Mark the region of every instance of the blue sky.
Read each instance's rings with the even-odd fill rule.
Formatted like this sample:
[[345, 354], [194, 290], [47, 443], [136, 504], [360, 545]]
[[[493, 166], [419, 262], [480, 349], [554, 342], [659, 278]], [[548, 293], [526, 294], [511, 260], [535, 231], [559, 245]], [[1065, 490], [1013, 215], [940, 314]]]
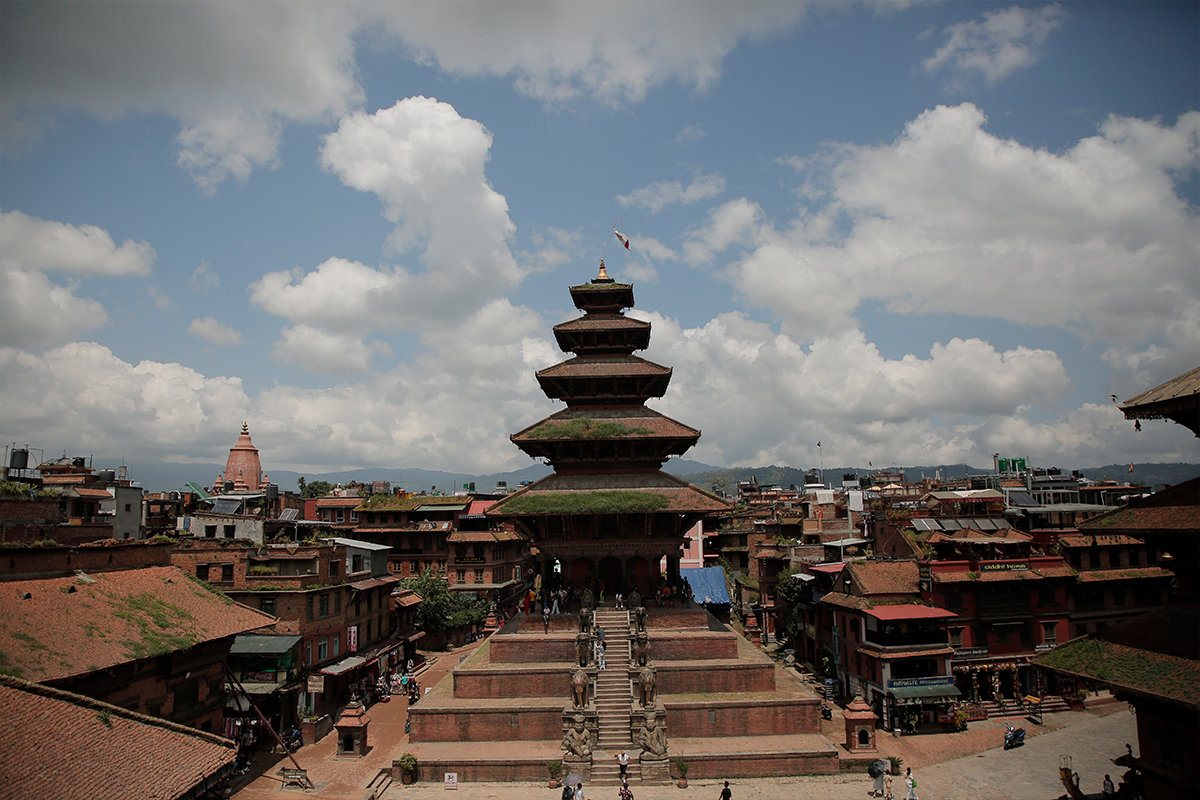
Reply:
[[[726, 466], [819, 463], [873, 466], [962, 462], [990, 467], [993, 452], [1071, 468], [1130, 461], [1196, 461], [1195, 439], [1167, 422], [1134, 430], [1112, 405], [1200, 364], [1200, 239], [1196, 174], [1200, 161], [1200, 3], [927, 4], [853, 3], [185, 3], [0, 3], [0, 401], [5, 442], [141, 465], [222, 461], [245, 419], [268, 468], [318, 472], [360, 467], [419, 467], [483, 474], [529, 465], [507, 436], [560, 407], [539, 393], [532, 373], [561, 360], [549, 328], [575, 315], [566, 288], [594, 277], [602, 253], [612, 276], [635, 284], [636, 315], [655, 322], [648, 358], [675, 368], [670, 392], [651, 406], [704, 432], [689, 458]], [[616, 217], [632, 251], [609, 238]]]

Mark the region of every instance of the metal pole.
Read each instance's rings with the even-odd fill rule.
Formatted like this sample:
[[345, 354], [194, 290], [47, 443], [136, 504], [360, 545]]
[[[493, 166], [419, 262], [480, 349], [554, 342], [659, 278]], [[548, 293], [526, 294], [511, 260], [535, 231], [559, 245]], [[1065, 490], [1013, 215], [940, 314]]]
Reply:
[[229, 681], [236, 686], [245, 698], [247, 703], [253, 710], [278, 743], [297, 769], [305, 772], [305, 780], [310, 788], [315, 788], [311, 780], [307, 777], [307, 773], [295, 758], [293, 754], [259, 709], [252, 702], [250, 696], [225, 662], [221, 662]]

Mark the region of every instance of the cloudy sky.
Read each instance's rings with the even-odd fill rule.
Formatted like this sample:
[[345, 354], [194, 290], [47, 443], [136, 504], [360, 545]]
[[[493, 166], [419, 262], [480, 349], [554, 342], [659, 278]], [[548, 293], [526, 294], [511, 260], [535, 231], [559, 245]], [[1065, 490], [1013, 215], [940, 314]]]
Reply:
[[[1199, 3], [537, 3], [0, 2], [0, 439], [130, 464], [135, 479], [159, 462], [222, 462], [246, 419], [267, 468], [317, 472], [359, 467], [419, 467], [482, 474], [529, 466], [507, 435], [562, 407], [540, 394], [532, 373], [561, 360], [550, 326], [575, 315], [566, 287], [594, 278], [602, 255], [612, 276], [635, 284], [635, 315], [655, 323], [647, 358], [675, 368], [670, 391], [652, 407], [704, 432], [689, 458], [721, 465], [991, 464], [993, 452], [1071, 468], [1135, 461], [1197, 461], [1196, 439], [1176, 425], [1153, 422], [1137, 433], [1112, 405], [1200, 364], [1200, 68]], [[632, 250], [610, 238], [616, 219]]]

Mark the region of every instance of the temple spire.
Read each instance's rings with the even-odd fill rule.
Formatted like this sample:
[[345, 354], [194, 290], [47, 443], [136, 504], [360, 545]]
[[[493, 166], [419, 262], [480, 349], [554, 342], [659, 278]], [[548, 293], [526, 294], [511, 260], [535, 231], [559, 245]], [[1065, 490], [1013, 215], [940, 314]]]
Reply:
[[600, 263], [599, 272], [597, 277], [592, 283], [610, 283], [615, 282], [608, 275], [605, 268], [604, 260], [601, 258]]

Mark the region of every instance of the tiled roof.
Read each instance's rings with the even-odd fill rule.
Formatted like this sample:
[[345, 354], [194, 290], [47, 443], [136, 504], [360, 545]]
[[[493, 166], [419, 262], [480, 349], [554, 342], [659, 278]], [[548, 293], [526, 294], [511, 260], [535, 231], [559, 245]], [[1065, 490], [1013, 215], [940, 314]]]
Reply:
[[1082, 534], [1100, 533], [1135, 532], [1139, 537], [1154, 533], [1191, 532], [1200, 531], [1200, 478], [1195, 478], [1149, 496], [1133, 500], [1127, 505], [1080, 522], [1077, 527]]
[[1196, 609], [1173, 606], [1156, 610], [1110, 627], [1096, 634], [1068, 642], [1036, 658], [1032, 662], [1066, 674], [1081, 676], [1115, 690], [1180, 704], [1192, 715], [1200, 702], [1200, 639], [1194, 633], [1200, 629], [1200, 614]]
[[463, 506], [469, 504], [470, 500], [469, 496], [441, 495], [410, 495], [406, 497], [395, 496], [379, 497], [362, 500], [357, 510], [362, 511], [411, 511], [422, 506]]
[[666, 473], [658, 471], [621, 474], [552, 474], [500, 500], [487, 511], [488, 516], [503, 516], [509, 513], [504, 510], [516, 499], [528, 496], [590, 492], [634, 492], [655, 495], [666, 500], [668, 506], [654, 513], [673, 512], [703, 512], [728, 510], [730, 506], [728, 502]]
[[671, 375], [671, 369], [636, 356], [614, 355], [612, 356], [580, 356], [536, 372], [538, 378], [587, 377], [594, 376], [612, 377], [617, 376], [648, 376]]
[[633, 329], [638, 331], [651, 328], [651, 323], [617, 314], [590, 314], [573, 320], [555, 325], [552, 329], [556, 332], [560, 331], [564, 332], [602, 330], [620, 330]]
[[363, 498], [359, 497], [325, 497], [316, 499], [315, 508], [351, 508], [356, 507], [363, 502]]
[[863, 598], [839, 592], [828, 592], [821, 596], [820, 602], [826, 604], [854, 610], [864, 609], [870, 607], [870, 603]]
[[919, 593], [918, 567], [915, 561], [879, 561], [877, 562], [850, 562], [847, 566], [848, 576], [859, 588], [861, 595]]
[[486, 531], [456, 531], [447, 537], [446, 541], [453, 543], [492, 542], [500, 542], [517, 540], [525, 538], [514, 531], [499, 530], [495, 531], [490, 530]]
[[231, 772], [237, 753], [231, 740], [63, 691], [9, 677], [0, 677], [0, 799], [54, 798], [58, 800], [92, 800], [103, 797], [118, 797], [133, 800], [173, 800], [197, 796], [209, 778], [220, 778]]
[[1170, 578], [1173, 573], [1166, 569], [1158, 567], [1145, 567], [1143, 568], [1133, 568], [1102, 570], [1081, 571], [1078, 575], [1079, 582], [1096, 582], [1127, 579], [1154, 578]]
[[1056, 541], [1064, 547], [1082, 547], [1114, 545], [1138, 545], [1143, 544], [1142, 540], [1125, 534], [1117, 534], [1091, 533], [1085, 534], [1075, 533], [1073, 534], [1059, 534]]
[[869, 615], [881, 620], [904, 620], [953, 618], [959, 615], [948, 610], [909, 603], [907, 604], [894, 604], [874, 606], [866, 611]]
[[[653, 436], [683, 438], [699, 438], [700, 431], [680, 423], [646, 407], [640, 406], [636, 408], [612, 409], [565, 409], [528, 427], [512, 436], [513, 441], [532, 439], [553, 438], [548, 436], [531, 437], [530, 433], [536, 430], [543, 434], [555, 426], [565, 425], [583, 417], [597, 422], [612, 423], [630, 428], [630, 433], [625, 435], [642, 437]], [[636, 429], [643, 429], [649, 433], [640, 432]]]
[[176, 566], [96, 573], [89, 575], [0, 582], [0, 650], [8, 672], [30, 680], [51, 681], [89, 672], [273, 625], [277, 618], [239, 604], [199, 583]]

